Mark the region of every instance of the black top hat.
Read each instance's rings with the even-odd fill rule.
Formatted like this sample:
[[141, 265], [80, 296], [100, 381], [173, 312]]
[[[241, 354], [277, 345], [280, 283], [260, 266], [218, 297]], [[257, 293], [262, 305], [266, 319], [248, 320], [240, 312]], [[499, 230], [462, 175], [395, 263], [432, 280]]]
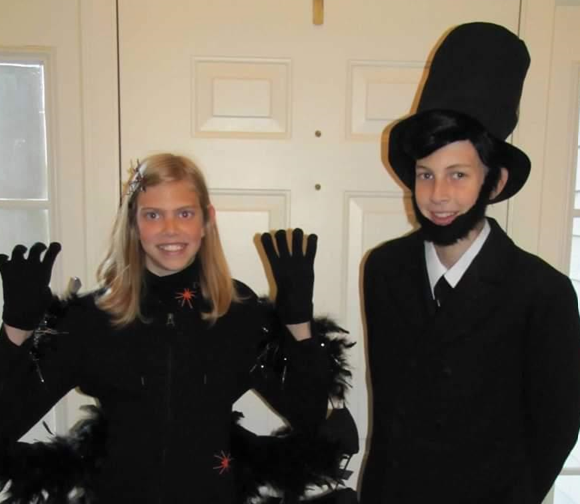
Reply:
[[406, 131], [414, 126], [428, 110], [449, 111], [469, 116], [479, 122], [483, 128], [501, 144], [501, 163], [509, 172], [508, 183], [494, 202], [507, 199], [519, 191], [526, 181], [530, 170], [530, 160], [524, 152], [505, 141], [517, 124], [519, 103], [526, 73], [530, 63], [530, 57], [524, 42], [504, 27], [491, 23], [476, 22], [461, 25], [451, 30], [435, 53], [420, 99], [416, 113], [396, 123], [391, 130], [389, 140], [389, 162], [401, 181], [409, 188], [413, 188], [415, 161], [402, 149], [402, 141]]

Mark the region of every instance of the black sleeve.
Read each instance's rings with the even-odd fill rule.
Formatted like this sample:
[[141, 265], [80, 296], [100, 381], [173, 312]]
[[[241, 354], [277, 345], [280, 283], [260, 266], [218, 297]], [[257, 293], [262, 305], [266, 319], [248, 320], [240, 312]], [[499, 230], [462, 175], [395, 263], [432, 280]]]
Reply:
[[82, 365], [82, 357], [78, 340], [79, 335], [70, 333], [75, 324], [69, 324], [64, 319], [54, 326], [50, 332], [41, 334], [36, 333], [20, 346], [13, 344], [7, 336], [3, 326], [0, 332], [0, 412], [0, 436], [5, 443], [15, 442], [46, 414], [64, 395], [78, 384], [78, 371]]
[[[363, 301], [365, 322], [368, 336], [370, 341], [370, 335], [374, 333], [374, 324], [376, 317], [373, 311], [373, 307], [372, 302], [375, 298], [374, 291], [373, 279], [377, 273], [373, 273], [374, 268], [373, 265], [373, 253], [371, 252], [364, 265], [363, 280]], [[372, 356], [369, 351], [369, 358], [373, 357]], [[369, 371], [372, 371], [372, 367], [369, 367]], [[371, 343], [369, 340], [369, 346]]]
[[250, 373], [251, 386], [277, 411], [289, 422], [294, 430], [310, 430], [315, 428], [325, 419], [331, 383], [331, 368], [324, 341], [320, 337], [317, 330], [318, 325], [311, 320], [312, 339], [297, 342], [286, 327], [280, 324], [275, 315], [273, 307], [268, 302], [257, 302], [255, 306], [258, 323], [258, 338], [256, 362]]
[[[377, 309], [377, 300], [380, 299], [384, 301], [384, 297], [377, 295], [376, 279], [379, 271], [378, 264], [380, 264], [379, 257], [376, 250], [370, 253], [364, 265], [362, 290], [363, 294], [364, 319], [367, 337], [367, 347], [368, 373], [372, 383], [376, 369], [380, 369], [384, 357], [381, 353], [381, 349], [377, 347], [380, 343], [376, 338], [377, 326], [380, 325], [379, 321], [384, 320], [388, 317], [388, 306], [382, 306]], [[369, 395], [369, 400], [373, 402], [373, 390], [370, 386]], [[379, 413], [374, 407], [375, 413]], [[375, 417], [375, 421], [379, 419]]]
[[527, 342], [525, 375], [526, 399], [529, 410], [529, 422], [531, 426], [529, 434], [529, 448], [531, 460], [531, 472], [536, 502], [540, 503], [547, 493], [558, 475], [569, 453], [576, 443], [580, 424], [580, 328], [577, 299], [569, 278], [560, 275], [553, 281], [542, 282], [542, 293], [535, 306], [531, 317]]

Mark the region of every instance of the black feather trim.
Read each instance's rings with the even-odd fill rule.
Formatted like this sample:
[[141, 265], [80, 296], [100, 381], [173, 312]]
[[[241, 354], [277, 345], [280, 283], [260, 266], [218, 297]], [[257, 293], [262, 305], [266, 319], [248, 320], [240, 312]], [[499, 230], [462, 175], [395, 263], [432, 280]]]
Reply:
[[[307, 502], [310, 504], [357, 504], [358, 500], [356, 492], [350, 488], [341, 488], [336, 490], [332, 490], [323, 494], [301, 500], [300, 502]], [[286, 504], [287, 500], [280, 497], [268, 497], [261, 500], [259, 504]]]
[[[350, 386], [352, 375], [347, 357], [347, 351], [357, 343], [348, 341], [346, 336], [348, 332], [328, 317], [315, 317], [312, 322], [313, 337], [317, 338], [325, 349], [329, 360], [330, 374], [329, 386], [327, 394], [331, 402], [344, 402], [347, 390]], [[261, 350], [255, 367], [264, 370], [261, 372], [274, 372], [283, 379], [286, 363], [283, 345], [284, 341], [283, 334], [287, 330], [282, 324], [276, 313], [274, 304], [267, 298], [260, 298], [259, 302], [266, 316], [267, 323], [263, 329], [268, 335], [264, 346]]]
[[86, 406], [82, 408], [88, 412], [88, 416], [71, 429], [67, 436], [55, 436], [50, 442], [16, 443], [7, 448], [0, 474], [0, 489], [7, 489], [3, 504], [89, 504], [95, 501], [92, 491], [94, 477], [105, 454], [106, 424], [102, 411], [95, 406]]
[[344, 473], [340, 466], [341, 461], [359, 450], [357, 429], [353, 419], [347, 409], [334, 410], [316, 435], [284, 428], [270, 436], [259, 436], [247, 430], [239, 424], [242, 414], [234, 412], [231, 443], [232, 455], [239, 462], [236, 471], [238, 503], [270, 503], [270, 498], [262, 496], [263, 490], [270, 494], [280, 495], [284, 497], [284, 503], [298, 502], [309, 489], [320, 488], [333, 489], [344, 483]]
[[330, 364], [331, 379], [328, 394], [329, 399], [344, 402], [346, 397], [346, 392], [349, 387], [352, 376], [348, 362], [347, 355], [347, 351], [355, 345], [355, 342], [350, 342], [347, 338], [348, 331], [342, 328], [329, 318], [314, 318], [313, 322], [314, 334], [319, 338], [326, 349]]
[[[284, 497], [284, 504], [290, 504], [301, 499], [307, 490], [317, 487], [331, 490], [328, 495], [306, 500], [323, 504], [352, 502], [343, 499], [348, 494], [341, 490], [331, 491], [344, 481], [340, 466], [341, 459], [359, 449], [351, 443], [353, 437], [358, 440], [356, 427], [347, 409], [333, 411], [317, 436], [284, 429], [271, 436], [258, 436], [240, 425], [242, 414], [235, 411], [232, 415], [232, 427], [231, 450], [233, 458], [238, 461], [236, 468], [237, 504], [245, 504], [251, 502], [263, 504], [280, 502], [279, 498], [262, 496], [261, 488]], [[18, 443], [8, 450], [0, 476], [0, 489], [7, 487], [7, 493], [3, 504], [92, 504], [97, 501], [91, 490], [105, 454], [106, 423], [102, 410], [95, 406], [84, 406], [89, 415], [74, 427], [67, 436], [55, 436], [50, 442]]]

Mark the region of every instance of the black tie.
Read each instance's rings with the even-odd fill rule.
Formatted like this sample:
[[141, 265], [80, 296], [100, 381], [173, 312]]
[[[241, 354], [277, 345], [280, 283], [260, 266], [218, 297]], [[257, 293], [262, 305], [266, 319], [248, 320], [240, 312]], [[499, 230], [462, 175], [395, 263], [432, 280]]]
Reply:
[[437, 306], [439, 308], [444, 304], [449, 295], [454, 290], [443, 275], [437, 282], [434, 288], [434, 293]]

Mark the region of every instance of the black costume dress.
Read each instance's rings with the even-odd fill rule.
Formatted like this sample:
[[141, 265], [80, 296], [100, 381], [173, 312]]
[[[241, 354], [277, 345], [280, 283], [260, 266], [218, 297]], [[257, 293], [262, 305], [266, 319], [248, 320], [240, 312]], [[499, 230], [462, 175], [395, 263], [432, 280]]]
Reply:
[[266, 317], [254, 293], [241, 282], [235, 284], [243, 302], [232, 304], [229, 311], [212, 326], [201, 318], [203, 303], [198, 282], [199, 276], [197, 262], [180, 272], [165, 278], [146, 273], [142, 308], [147, 322], [137, 321], [122, 329], [112, 328], [108, 315], [95, 306], [95, 294], [81, 297], [70, 303], [56, 325], [57, 334], [41, 346], [38, 361], [30, 358], [32, 338], [20, 347], [12, 344], [3, 331], [0, 339], [0, 436], [9, 445], [13, 444], [65, 394], [75, 386], [97, 399], [108, 423], [104, 462], [97, 473], [95, 491], [99, 502], [109, 504], [134, 502], [179, 504], [192, 502], [218, 504], [234, 502], [234, 475], [237, 461], [230, 455], [231, 405], [249, 389], [254, 388], [297, 429], [309, 430], [324, 418], [327, 404], [328, 364], [323, 350], [315, 338], [301, 342], [295, 341], [288, 332], [283, 335], [284, 368], [277, 373], [263, 369], [257, 359], [270, 335]]

